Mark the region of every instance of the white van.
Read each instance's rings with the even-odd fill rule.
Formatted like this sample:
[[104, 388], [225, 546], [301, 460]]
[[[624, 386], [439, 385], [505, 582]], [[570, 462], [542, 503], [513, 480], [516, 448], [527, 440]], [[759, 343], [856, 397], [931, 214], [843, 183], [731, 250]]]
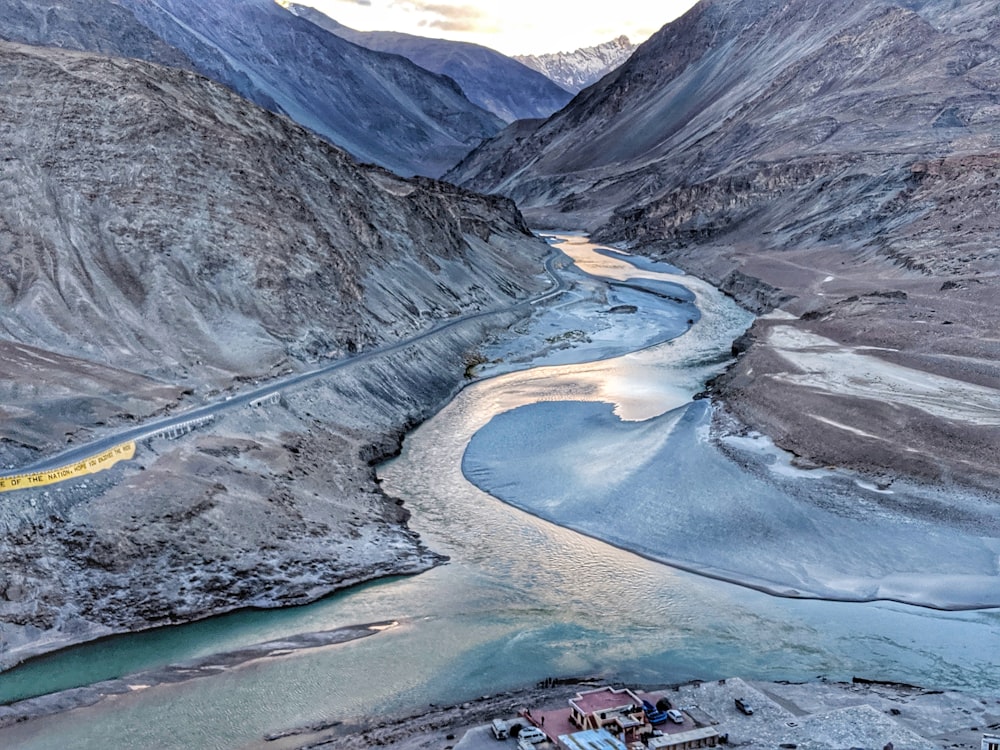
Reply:
[[499, 719], [493, 719], [491, 726], [491, 730], [494, 736], [498, 740], [506, 740], [509, 736], [509, 727], [506, 721]]
[[548, 740], [546, 734], [538, 728], [534, 726], [529, 725], [523, 727], [518, 734], [518, 738], [519, 742], [526, 742], [532, 745]]

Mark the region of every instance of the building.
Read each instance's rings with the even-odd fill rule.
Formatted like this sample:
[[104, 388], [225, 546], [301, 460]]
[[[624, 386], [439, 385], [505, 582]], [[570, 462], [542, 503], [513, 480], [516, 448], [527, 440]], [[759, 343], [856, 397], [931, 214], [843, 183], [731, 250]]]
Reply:
[[696, 748], [716, 747], [719, 739], [718, 731], [711, 727], [699, 727], [691, 730], [651, 737], [646, 742], [647, 750], [692, 750]]
[[992, 734], [984, 734], [981, 743], [981, 750], [1000, 750], [1000, 735]]
[[582, 730], [607, 730], [607, 733], [628, 743], [636, 741], [640, 732], [647, 724], [641, 698], [627, 688], [617, 689], [604, 687], [594, 690], [578, 693], [576, 697], [570, 700], [570, 722]]
[[664, 710], [656, 708], [657, 694], [638, 693], [626, 688], [616, 689], [606, 686], [578, 693], [568, 701], [570, 708], [536, 711], [534, 715], [526, 710], [520, 713], [526, 720], [543, 730], [563, 750], [692, 750], [696, 748], [715, 747], [720, 739], [716, 729], [707, 725], [716, 723], [712, 717], [699, 711], [700, 722], [680, 709], [672, 717]]
[[627, 746], [605, 729], [590, 729], [568, 735], [559, 735], [559, 744], [567, 750], [627, 750]]

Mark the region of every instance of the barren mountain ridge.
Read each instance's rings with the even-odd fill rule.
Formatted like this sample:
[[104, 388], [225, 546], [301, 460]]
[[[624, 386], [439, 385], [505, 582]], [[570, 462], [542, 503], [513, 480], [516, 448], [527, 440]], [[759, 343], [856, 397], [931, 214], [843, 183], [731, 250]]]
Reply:
[[[835, 4], [811, 0], [705, 0], [640, 46], [626, 63], [545, 122], [514, 124], [471, 154], [445, 177], [468, 187], [511, 196], [535, 225], [588, 228], [597, 238], [667, 259], [716, 283], [759, 312], [779, 311], [757, 323], [739, 349], [745, 356], [714, 387], [737, 415], [810, 463], [853, 466], [890, 482], [901, 474], [995, 489], [999, 476], [995, 460], [1000, 412], [1000, 344], [995, 335], [1000, 296], [996, 242], [1000, 136], [996, 129], [1000, 27], [995, 4], [852, 0]], [[972, 411], [946, 407], [968, 397], [979, 405]]]

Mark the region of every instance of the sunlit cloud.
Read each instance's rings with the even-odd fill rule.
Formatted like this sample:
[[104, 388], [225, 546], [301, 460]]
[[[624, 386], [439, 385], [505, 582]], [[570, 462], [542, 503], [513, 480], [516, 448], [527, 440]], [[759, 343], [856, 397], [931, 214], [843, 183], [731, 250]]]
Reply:
[[478, 8], [468, 5], [452, 5], [440, 3], [420, 2], [416, 0], [408, 0], [404, 2], [395, 2], [395, 6], [404, 10], [418, 14], [422, 17], [418, 22], [419, 26], [447, 31], [462, 32], [482, 32], [496, 29], [496, 25], [487, 22], [487, 17], [483, 11]]

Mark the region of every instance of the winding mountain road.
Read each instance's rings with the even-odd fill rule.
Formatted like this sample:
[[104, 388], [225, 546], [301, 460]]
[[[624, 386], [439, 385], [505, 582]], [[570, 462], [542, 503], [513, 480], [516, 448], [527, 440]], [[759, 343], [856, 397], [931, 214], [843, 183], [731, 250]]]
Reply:
[[285, 390], [328, 375], [336, 371], [366, 362], [374, 358], [393, 353], [467, 322], [512, 311], [524, 306], [538, 304], [564, 292], [570, 284], [557, 273], [555, 263], [565, 255], [553, 248], [543, 265], [553, 284], [551, 288], [540, 294], [507, 307], [467, 314], [443, 321], [427, 330], [397, 342], [333, 362], [317, 369], [269, 382], [261, 387], [130, 428], [115, 432], [100, 438], [63, 451], [0, 476], [0, 479], [53, 470], [75, 464], [101, 454], [123, 443], [140, 440], [175, 429], [183, 429], [186, 425], [204, 423], [227, 411], [246, 406], [277, 396]]

